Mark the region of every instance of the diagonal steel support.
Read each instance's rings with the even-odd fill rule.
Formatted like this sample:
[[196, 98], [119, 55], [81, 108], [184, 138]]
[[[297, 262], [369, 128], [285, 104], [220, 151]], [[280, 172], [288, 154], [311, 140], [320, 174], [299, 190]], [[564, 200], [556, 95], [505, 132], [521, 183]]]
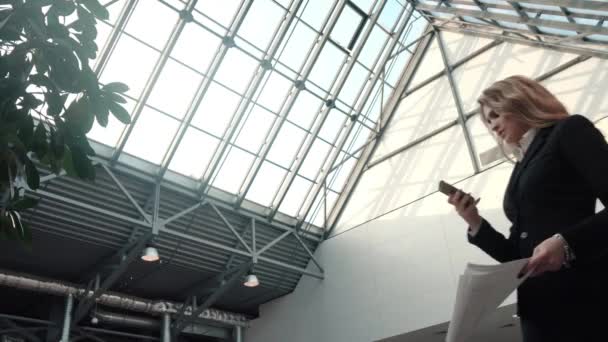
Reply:
[[239, 241], [246, 249], [249, 253], [253, 253], [251, 249], [246, 243], [241, 236], [230, 223], [214, 204], [211, 204], [211, 206], [224, 223], [232, 232]]
[[165, 225], [169, 224], [173, 221], [178, 219], [190, 213], [191, 212], [208, 204], [207, 200], [202, 202], [198, 203], [197, 203], [186, 209], [164, 220], [163, 220], [162, 224]]
[[288, 231], [289, 232], [285, 232], [281, 235], [270, 242], [256, 253], [257, 258], [258, 257], [264, 253], [266, 251], [284, 239], [289, 235], [290, 235], [293, 233]]
[[104, 169], [121, 191], [128, 199], [131, 203], [137, 210], [146, 222], [151, 223], [150, 215], [144, 212], [142, 208], [132, 196], [129, 192], [115, 175], [110, 169], [110, 168], [103, 163], [101, 163], [102, 168]]
[[[248, 272], [253, 262], [246, 262], [238, 267], [238, 268], [230, 277], [230, 279], [221, 284], [213, 294], [208, 297], [205, 301], [192, 312], [191, 317], [194, 318], [198, 317], [201, 313], [212, 306], [218, 300], [229, 290], [239, 282], [244, 275]], [[187, 321], [182, 320], [174, 323], [174, 335], [178, 334], [188, 325]]]
[[139, 256], [142, 251], [153, 236], [150, 232], [141, 236], [136, 245], [125, 255], [120, 264], [101, 284], [90, 296], [88, 292], [86, 297], [81, 299], [75, 311], [72, 321], [72, 326], [76, 326], [88, 313], [95, 303], [98, 298], [113, 285], [117, 282], [120, 277], [127, 269], [130, 264], [135, 258]]
[[300, 238], [298, 233], [294, 233], [294, 235], [301, 245], [305, 250], [311, 258], [311, 259], [316, 266], [320, 271], [322, 273], [324, 273], [324, 269], [323, 268], [315, 257], [314, 255], [306, 245], [301, 238]]
[[[11, 320], [6, 318], [0, 318], [0, 321], [6, 325], [12, 328], [11, 330], [25, 338], [28, 341], [38, 342], [42, 342], [40, 338], [33, 333], [29, 329], [19, 326], [18, 324]], [[5, 334], [8, 331], [4, 331]], [[35, 328], [38, 329], [40, 328]]]
[[458, 120], [460, 123], [464, 133], [465, 140], [471, 160], [471, 161], [475, 174], [479, 173], [481, 169], [477, 156], [470, 132], [467, 126], [467, 122], [462, 104], [462, 101], [452, 74], [453, 69], [448, 60], [446, 49], [440, 32], [436, 31], [437, 41], [448, 79], [453, 98], [458, 114]]

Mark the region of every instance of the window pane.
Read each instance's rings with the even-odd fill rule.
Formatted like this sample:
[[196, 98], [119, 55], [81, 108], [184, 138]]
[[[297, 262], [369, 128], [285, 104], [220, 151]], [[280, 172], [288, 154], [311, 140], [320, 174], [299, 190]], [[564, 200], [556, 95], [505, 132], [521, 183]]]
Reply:
[[379, 24], [381, 25], [389, 31], [391, 31], [396, 21], [398, 20], [399, 16], [403, 10], [403, 5], [396, 0], [388, 0], [384, 7], [380, 16], [378, 20]]
[[353, 67], [338, 97], [347, 104], [351, 106], [354, 105], [358, 95], [361, 88], [368, 80], [369, 72], [362, 67], [358, 62]]
[[133, 97], [137, 98], [143, 89], [148, 78], [159, 56], [159, 53], [128, 36], [122, 35], [100, 78], [101, 83], [118, 82], [123, 82], [129, 86], [128, 94]]
[[[175, 11], [158, 1], [139, 1], [136, 6], [124, 30], [158, 49], [162, 49], [170, 35], [173, 28], [177, 24], [178, 17]], [[139, 55], [131, 55], [132, 58]], [[159, 20], [153, 18], [163, 18]]]
[[275, 29], [278, 25], [286, 12], [269, 0], [256, 0], [253, 3], [241, 27], [239, 28], [238, 35], [261, 49], [265, 50], [272, 38]]
[[221, 136], [229, 123], [241, 99], [241, 97], [212, 81], [193, 118], [191, 123], [195, 126], [215, 135]]
[[323, 89], [329, 91], [332, 84], [343, 64], [346, 55], [330, 42], [327, 42], [324, 47], [310, 74], [310, 80], [315, 83]]
[[281, 128], [277, 137], [273, 143], [268, 155], [268, 160], [272, 161], [288, 169], [306, 134], [306, 132], [290, 123], [285, 122]]
[[148, 107], [145, 107], [142, 112], [131, 133], [125, 146], [124, 151], [155, 164], [160, 164], [170, 144], [176, 133], [179, 122], [159, 112]]
[[366, 43], [358, 58], [361, 63], [371, 69], [375, 61], [379, 54], [381, 54], [385, 45], [388, 35], [383, 31], [376, 25], [372, 30], [372, 31], [366, 42]]
[[277, 116], [269, 112], [256, 105], [255, 104], [244, 124], [241, 128], [236, 140], [236, 145], [241, 147], [253, 153], [257, 154], [262, 144], [263, 144], [269, 129], [275, 120]]
[[[358, 160], [354, 158], [349, 158], [328, 176], [327, 180], [329, 188], [337, 192], [341, 192], [348, 179], [353, 168]], [[340, 163], [347, 154], [341, 153], [339, 158], [336, 160], [336, 164]]]
[[303, 24], [299, 22], [296, 25], [294, 30], [290, 32], [286, 38], [288, 38], [282, 47], [278, 59], [283, 63], [295, 71], [299, 71], [304, 62], [311, 47], [317, 36], [315, 32]]
[[[115, 146], [125, 126], [122, 122], [118, 121], [111, 113], [108, 120], [108, 125], [105, 127], [100, 126], [96, 119], [92, 129], [87, 134], [88, 138], [107, 145], [110, 146]], [[127, 98], [127, 103], [123, 104], [124, 107], [130, 114], [135, 106], [135, 102]]]
[[202, 76], [172, 60], [168, 60], [163, 69], [149, 97], [148, 104], [157, 108], [180, 119], [183, 118], [192, 100], [197, 88], [203, 79]]
[[170, 163], [169, 168], [184, 175], [197, 179], [201, 177], [211, 158], [220, 140], [189, 126]]
[[315, 201], [315, 203], [312, 208], [305, 222], [310, 222], [315, 225], [321, 227], [325, 226], [325, 215], [329, 215], [337, 199], [338, 195], [328, 190], [326, 194], [327, 198], [325, 198], [325, 193], [322, 189]]
[[279, 206], [279, 211], [293, 217], [297, 216], [297, 212], [303, 201], [312, 184], [311, 182], [297, 175], [288, 190], [284, 199], [280, 207]]
[[282, 181], [287, 173], [287, 171], [267, 162], [264, 162], [261, 167], [247, 194], [246, 198], [250, 200], [265, 206], [270, 206], [274, 195], [281, 184]]
[[217, 50], [221, 42], [220, 38], [212, 34], [194, 23], [187, 23], [178, 39], [172, 52], [172, 56], [199, 71], [205, 73]]
[[323, 23], [333, 5], [337, 1], [329, 0], [309, 0], [303, 13], [300, 18], [310, 25], [317, 31], [321, 31]]
[[307, 91], [301, 91], [295, 101], [288, 115], [288, 119], [292, 122], [304, 128], [309, 129], [312, 124], [313, 120], [318, 112], [321, 105], [322, 101]]
[[333, 143], [336, 139], [344, 125], [346, 121], [347, 117], [339, 111], [332, 109], [329, 113], [319, 133], [320, 137], [328, 141]]
[[231, 147], [216, 177], [212, 184], [214, 186], [234, 194], [238, 192], [239, 188], [247, 173], [253, 160], [254, 156], [237, 148]]
[[278, 113], [293, 83], [289, 80], [276, 72], [272, 72], [268, 78], [257, 100], [257, 103], [264, 106], [273, 111]]
[[241, 94], [245, 92], [249, 82], [256, 69], [259, 64], [256, 60], [248, 56], [239, 50], [232, 48], [226, 54], [214, 79], [218, 82]]
[[239, 0], [223, 0], [221, 1], [201, 1], [197, 2], [195, 8], [216, 21], [217, 21], [225, 27], [228, 27], [230, 24], [232, 19], [236, 13], [241, 1]]
[[399, 55], [395, 56], [389, 65], [389, 70], [388, 68], [387, 73], [385, 76], [386, 81], [393, 86], [397, 86], [396, 85], [403, 71], [406, 66], [408, 61], [410, 60], [411, 54], [406, 51], [402, 51]]
[[348, 6], [345, 6], [337, 22], [332, 31], [330, 36], [333, 40], [344, 48], [348, 48], [348, 47], [356, 32], [358, 27], [363, 19], [354, 9]]
[[323, 166], [325, 160], [331, 148], [331, 146], [318, 138], [316, 138], [302, 166], [299, 171], [299, 174], [309, 179], [315, 179], [319, 171]]
[[356, 123], [350, 133], [345, 145], [344, 149], [349, 152], [352, 153], [364, 145], [370, 137], [371, 131], [360, 123]]
[[371, 7], [374, 1], [372, 0], [352, 0], [353, 3], [362, 10], [367, 13], [369, 13], [371, 9]]

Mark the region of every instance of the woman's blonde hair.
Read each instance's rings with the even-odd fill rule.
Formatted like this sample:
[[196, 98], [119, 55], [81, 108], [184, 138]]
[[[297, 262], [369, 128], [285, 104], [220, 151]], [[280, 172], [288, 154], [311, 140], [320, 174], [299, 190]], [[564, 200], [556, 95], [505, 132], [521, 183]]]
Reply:
[[516, 119], [523, 121], [532, 127], [539, 128], [547, 127], [562, 119], [566, 118], [569, 114], [565, 106], [550, 92], [542, 85], [538, 82], [524, 76], [516, 75], [496, 82], [483, 91], [478, 101], [481, 107], [483, 117], [483, 108], [487, 107], [499, 113], [503, 114], [514, 115]]
[[[527, 77], [519, 75], [515, 75], [496, 82], [482, 92], [478, 100], [480, 107], [480, 116], [483, 122], [492, 134], [493, 133], [488, 125], [487, 120], [485, 116], [484, 109], [490, 109], [503, 115], [511, 115], [514, 119], [519, 120], [534, 128], [542, 128], [552, 126], [558, 121], [563, 119], [569, 116], [567, 109], [554, 95], [538, 82]], [[512, 153], [514, 146], [510, 146], [499, 139], [493, 134], [505, 156], [510, 160], [509, 155]]]

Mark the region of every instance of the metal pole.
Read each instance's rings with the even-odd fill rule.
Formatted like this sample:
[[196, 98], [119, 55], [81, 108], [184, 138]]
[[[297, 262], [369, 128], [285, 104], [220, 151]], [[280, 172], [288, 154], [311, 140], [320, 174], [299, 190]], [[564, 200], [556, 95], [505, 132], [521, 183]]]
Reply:
[[62, 335], [61, 342], [69, 342], [69, 337], [71, 321], [71, 313], [73, 305], [73, 297], [70, 293], [66, 299], [66, 305]]
[[243, 342], [243, 327], [239, 326], [236, 326], [234, 330], [234, 341], [237, 342]]
[[170, 342], [171, 340], [171, 334], [170, 327], [171, 321], [170, 316], [168, 313], [164, 313], [162, 317], [162, 342]]

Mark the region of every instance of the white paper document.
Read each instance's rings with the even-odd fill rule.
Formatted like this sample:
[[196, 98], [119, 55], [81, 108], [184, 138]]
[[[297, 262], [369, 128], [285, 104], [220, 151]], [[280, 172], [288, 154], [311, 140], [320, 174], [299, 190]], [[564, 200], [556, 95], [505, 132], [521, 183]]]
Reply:
[[518, 275], [529, 259], [522, 259], [496, 265], [486, 265], [468, 264], [463, 275], [459, 279], [455, 304], [448, 330], [446, 342], [465, 342], [474, 332], [481, 318], [485, 316], [494, 310], [526, 279], [528, 275], [518, 279]]

